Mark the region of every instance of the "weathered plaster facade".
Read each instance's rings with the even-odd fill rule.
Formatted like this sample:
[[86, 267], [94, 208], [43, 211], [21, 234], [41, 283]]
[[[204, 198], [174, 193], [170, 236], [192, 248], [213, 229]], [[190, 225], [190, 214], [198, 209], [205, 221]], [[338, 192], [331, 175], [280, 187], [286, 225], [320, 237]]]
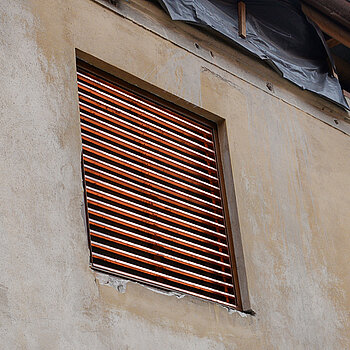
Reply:
[[[350, 349], [350, 133], [349, 114], [329, 103], [288, 83], [267, 67], [213, 37], [187, 25], [171, 21], [161, 9], [143, 0], [120, 1], [117, 7], [90, 0], [0, 0], [0, 65], [1, 69], [0, 104], [1, 185], [0, 198], [1, 241], [0, 250], [0, 340], [2, 349], [291, 349]], [[227, 134], [228, 145], [223, 145], [225, 156], [231, 159], [250, 300], [255, 316], [228, 311], [221, 306], [189, 297], [168, 296], [134, 283], [126, 283], [126, 289], [111, 286], [89, 268], [89, 253], [83, 217], [83, 194], [80, 165], [81, 144], [76, 80], [76, 55], [104, 69], [208, 118], [216, 119]], [[265, 86], [272, 83], [272, 92]]]

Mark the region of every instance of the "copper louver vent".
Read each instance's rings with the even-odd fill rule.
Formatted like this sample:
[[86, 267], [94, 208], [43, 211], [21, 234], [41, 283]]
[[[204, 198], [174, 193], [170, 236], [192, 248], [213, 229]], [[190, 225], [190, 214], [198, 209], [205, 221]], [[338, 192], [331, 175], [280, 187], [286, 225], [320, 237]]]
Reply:
[[236, 304], [231, 263], [221, 194], [215, 142], [215, 125], [190, 118], [159, 102], [149, 98], [148, 93], [140, 94], [139, 90], [132, 90], [124, 83], [99, 71], [89, 69], [83, 64], [78, 65], [78, 82], [83, 152], [83, 168], [92, 264], [92, 268], [166, 289], [189, 294], [232, 307]]

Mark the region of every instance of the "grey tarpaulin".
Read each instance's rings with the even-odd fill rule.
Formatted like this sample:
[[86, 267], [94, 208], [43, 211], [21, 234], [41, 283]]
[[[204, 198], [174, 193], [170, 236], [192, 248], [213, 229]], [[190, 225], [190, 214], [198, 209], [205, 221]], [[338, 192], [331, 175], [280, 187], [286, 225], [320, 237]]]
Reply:
[[338, 79], [329, 75], [328, 53], [322, 34], [303, 14], [299, 0], [245, 0], [247, 11], [247, 39], [240, 38], [238, 34], [238, 23], [237, 0], [158, 0], [173, 20], [177, 20], [206, 27], [219, 33], [261, 59], [265, 60], [285, 78], [302, 88], [318, 94], [334, 102], [344, 108], [350, 109], [343, 95]]

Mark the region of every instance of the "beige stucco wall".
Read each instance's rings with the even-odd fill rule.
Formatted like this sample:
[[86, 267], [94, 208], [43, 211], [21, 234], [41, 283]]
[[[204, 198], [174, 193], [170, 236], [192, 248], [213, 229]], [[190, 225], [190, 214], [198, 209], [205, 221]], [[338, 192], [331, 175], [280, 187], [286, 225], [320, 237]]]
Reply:
[[[0, 344], [2, 349], [272, 349], [350, 349], [350, 141], [347, 114], [331, 104], [282, 80], [275, 72], [214, 38], [186, 25], [172, 22], [158, 7], [141, 0], [123, 1], [112, 11], [91, 0], [0, 0], [0, 127], [0, 238]], [[82, 212], [83, 197], [80, 167], [80, 133], [75, 66], [76, 52], [83, 57], [85, 53], [106, 63], [102, 67], [149, 88], [162, 96], [209, 117], [225, 120], [230, 147], [223, 150], [231, 156], [251, 306], [256, 316], [230, 312], [215, 304], [188, 297], [178, 299], [129, 282], [124, 293], [103, 284], [89, 267], [89, 254]], [[273, 93], [266, 88], [267, 81], [273, 84]]]

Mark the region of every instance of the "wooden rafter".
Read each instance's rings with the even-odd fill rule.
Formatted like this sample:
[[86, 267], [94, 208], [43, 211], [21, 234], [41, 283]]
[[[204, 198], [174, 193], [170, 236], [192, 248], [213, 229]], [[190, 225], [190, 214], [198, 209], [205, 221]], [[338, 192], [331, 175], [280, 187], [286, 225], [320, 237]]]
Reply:
[[309, 6], [305, 4], [302, 4], [302, 8], [305, 15], [318, 25], [321, 30], [340, 43], [350, 48], [350, 33], [340, 25], [330, 19], [318, 11]]
[[337, 40], [333, 38], [330, 39], [326, 41], [329, 48], [331, 48], [336, 46], [340, 44], [341, 43]]

